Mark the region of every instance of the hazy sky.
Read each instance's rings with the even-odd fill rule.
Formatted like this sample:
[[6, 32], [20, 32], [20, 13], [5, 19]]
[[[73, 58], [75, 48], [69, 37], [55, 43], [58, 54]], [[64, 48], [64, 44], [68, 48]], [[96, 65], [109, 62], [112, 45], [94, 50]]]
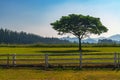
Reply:
[[[59, 36], [58, 36], [56, 31], [51, 28], [53, 27], [49, 24], [52, 22], [53, 22], [63, 16], [70, 14], [79, 14], [88, 15], [101, 18], [102, 23], [110, 30], [106, 33], [101, 35], [102, 36], [110, 36], [114, 34], [120, 34], [120, 0], [0, 0], [0, 27], [5, 28], [12, 30], [23, 31], [47, 37], [61, 37]], [[97, 36], [93, 36], [91, 37], [95, 37]]]

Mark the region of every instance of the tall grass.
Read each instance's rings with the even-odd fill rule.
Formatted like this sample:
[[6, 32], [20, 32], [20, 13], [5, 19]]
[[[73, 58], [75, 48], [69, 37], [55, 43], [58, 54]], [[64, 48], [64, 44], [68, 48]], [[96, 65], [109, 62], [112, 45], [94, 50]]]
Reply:
[[4, 69], [0, 68], [0, 80], [120, 80], [120, 72], [115, 70], [116, 71], [112, 70], [99, 70], [95, 69], [83, 70], [51, 70], [47, 71], [43, 70], [40, 70], [40, 68], [20, 68]]

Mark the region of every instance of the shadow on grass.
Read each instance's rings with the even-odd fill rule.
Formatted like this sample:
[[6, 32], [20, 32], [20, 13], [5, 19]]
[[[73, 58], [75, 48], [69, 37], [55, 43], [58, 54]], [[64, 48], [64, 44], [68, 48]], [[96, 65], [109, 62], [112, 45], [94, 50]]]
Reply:
[[[42, 52], [43, 53], [78, 53], [80, 51], [78, 50], [67, 50], [61, 51], [57, 50], [59, 51], [51, 50], [49, 51], [35, 51], [38, 53]], [[82, 50], [82, 52], [99, 52], [101, 51], [93, 50]]]

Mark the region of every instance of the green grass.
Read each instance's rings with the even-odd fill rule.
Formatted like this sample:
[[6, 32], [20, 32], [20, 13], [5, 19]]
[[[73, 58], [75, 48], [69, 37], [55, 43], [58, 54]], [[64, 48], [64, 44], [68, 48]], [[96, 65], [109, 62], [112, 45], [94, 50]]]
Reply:
[[[5, 47], [1, 47], [0, 50], [1, 55], [2, 53], [5, 54], [13, 54], [14, 53], [19, 54], [23, 54], [36, 53], [41, 53], [39, 54], [43, 53], [54, 53], [57, 52], [55, 53], [59, 52], [57, 53], [64, 51], [62, 52], [69, 51], [74, 50], [74, 51], [78, 49], [76, 48], [33, 48], [35, 47], [31, 48], [13, 48]], [[54, 52], [52, 52], [52, 51], [53, 51]]]
[[101, 70], [97, 69], [99, 70], [94, 69], [84, 70], [77, 70], [79, 71], [75, 70], [48, 70], [50, 71], [41, 70], [38, 68], [19, 68], [3, 69], [1, 67], [0, 72], [0, 80], [120, 80], [120, 71], [114, 70], [103, 70], [99, 69]]
[[[120, 72], [119, 70], [105, 69], [90, 69], [76, 70], [72, 69], [68, 70], [63, 70], [59, 69], [55, 70], [54, 69], [52, 70], [46, 71], [39, 68], [28, 68], [22, 67], [24, 68], [12, 68], [6, 69], [0, 68], [0, 80], [120, 80]], [[78, 53], [78, 48], [76, 47], [69, 47], [71, 48], [67, 47], [68, 48], [60, 47], [54, 47], [50, 48], [46, 47], [36, 47], [38, 48], [32, 47], [0, 47], [0, 54], [12, 54], [16, 53], [17, 54], [29, 54], [29, 53], [33, 54], [37, 54], [52, 53], [56, 54], [59, 53]], [[112, 52], [112, 53], [116, 52], [120, 52], [120, 47], [83, 47], [83, 52], [86, 53], [97, 53], [101, 52], [107, 54], [107, 52]]]
[[[74, 53], [72, 54], [77, 53], [79, 53], [78, 48], [79, 47], [69, 47], [71, 48], [66, 47], [68, 48], [64, 47], [66, 48], [62, 47], [64, 48], [58, 47], [57, 48], [55, 47], [50, 48], [46, 47], [32, 47], [34, 48], [30, 47], [0, 47], [0, 54], [43, 54], [47, 53], [48, 54], [52, 53], [56, 54], [60, 53], [58, 54], [63, 53], [70, 53], [68, 54]], [[109, 53], [120, 52], [120, 48], [118, 47], [83, 47], [83, 54], [86, 53], [105, 53], [105, 54]], [[25, 63], [29, 64], [27, 63], [32, 64], [39, 64], [39, 61], [28, 61], [30, 62], [26, 61], [17, 61], [17, 64], [23, 64], [21, 63], [27, 64]], [[106, 56], [86, 56], [88, 57], [82, 56], [85, 58], [104, 58], [108, 57], [110, 58], [114, 58], [114, 56], [109, 55], [111, 56], [106, 55], [108, 56], [104, 55]], [[43, 57], [37, 56], [32, 57], [34, 56], [23, 56], [21, 57], [17, 57], [17, 59], [20, 58], [18, 59], [22, 58], [26, 58], [29, 59], [27, 58], [32, 59], [30, 58], [38, 59], [43, 58], [44, 60], [44, 55]], [[55, 56], [53, 57], [54, 56], [48, 58], [62, 58], [60, 57], [65, 58], [79, 58], [79, 56]], [[102, 60], [87, 60], [82, 62], [105, 62], [104, 60], [100, 61]], [[70, 61], [66, 61], [69, 62], [79, 62], [79, 60], [68, 60]], [[114, 62], [114, 60], [105, 60], [108, 62]], [[0, 56], [1, 59], [4, 59], [2, 58], [6, 59], [7, 57]], [[6, 60], [4, 63], [4, 61], [0, 61], [2, 63], [6, 64]], [[51, 63], [55, 62], [57, 61], [48, 61]], [[65, 61], [59, 61], [59, 62], [63, 63], [61, 62], [67, 62]], [[42, 62], [41, 60], [41, 63], [44, 63], [44, 61]], [[11, 58], [12, 60], [12, 57]]]
[[[32, 47], [34, 48], [30, 47], [32, 48], [28, 47], [27, 48], [23, 47], [14, 47], [16, 48], [12, 47], [14, 48], [10, 47], [0, 47], [0, 54], [3, 54], [1, 53], [6, 54], [15, 54], [13, 53], [20, 54], [24, 54], [35, 53], [39, 54], [38, 53], [42, 54], [45, 53], [78, 53], [78, 48], [77, 47], [71, 48], [72, 47], [68, 48], [63, 48], [65, 47], [61, 48], [54, 48], [56, 47], [52, 48], [45, 47], [47, 48], [43, 47], [45, 48], [40, 47], [42, 48], [38, 48]], [[83, 47], [83, 52], [89, 53], [92, 52], [92, 53], [95, 52], [105, 52], [103, 53], [110, 52], [114, 52], [112, 53], [116, 52], [120, 52], [120, 47], [90, 47], [86, 48], [88, 47]]]

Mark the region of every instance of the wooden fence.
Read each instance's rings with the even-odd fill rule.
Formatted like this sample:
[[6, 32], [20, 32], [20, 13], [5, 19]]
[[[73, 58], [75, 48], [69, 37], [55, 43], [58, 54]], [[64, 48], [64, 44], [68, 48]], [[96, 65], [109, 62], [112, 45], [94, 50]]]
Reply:
[[64, 53], [60, 54], [61, 53], [57, 54], [0, 54], [0, 66], [27, 66], [31, 65], [32, 66], [42, 66], [46, 68], [53, 66], [77, 66], [81, 68], [87, 66], [94, 66], [94, 67], [98, 65], [102, 66], [105, 65], [116, 67], [119, 67], [120, 63], [120, 57], [119, 59], [120, 54], [118, 53], [85, 53], [81, 55], [79, 54], [65, 54], [67, 53], [63, 54]]

